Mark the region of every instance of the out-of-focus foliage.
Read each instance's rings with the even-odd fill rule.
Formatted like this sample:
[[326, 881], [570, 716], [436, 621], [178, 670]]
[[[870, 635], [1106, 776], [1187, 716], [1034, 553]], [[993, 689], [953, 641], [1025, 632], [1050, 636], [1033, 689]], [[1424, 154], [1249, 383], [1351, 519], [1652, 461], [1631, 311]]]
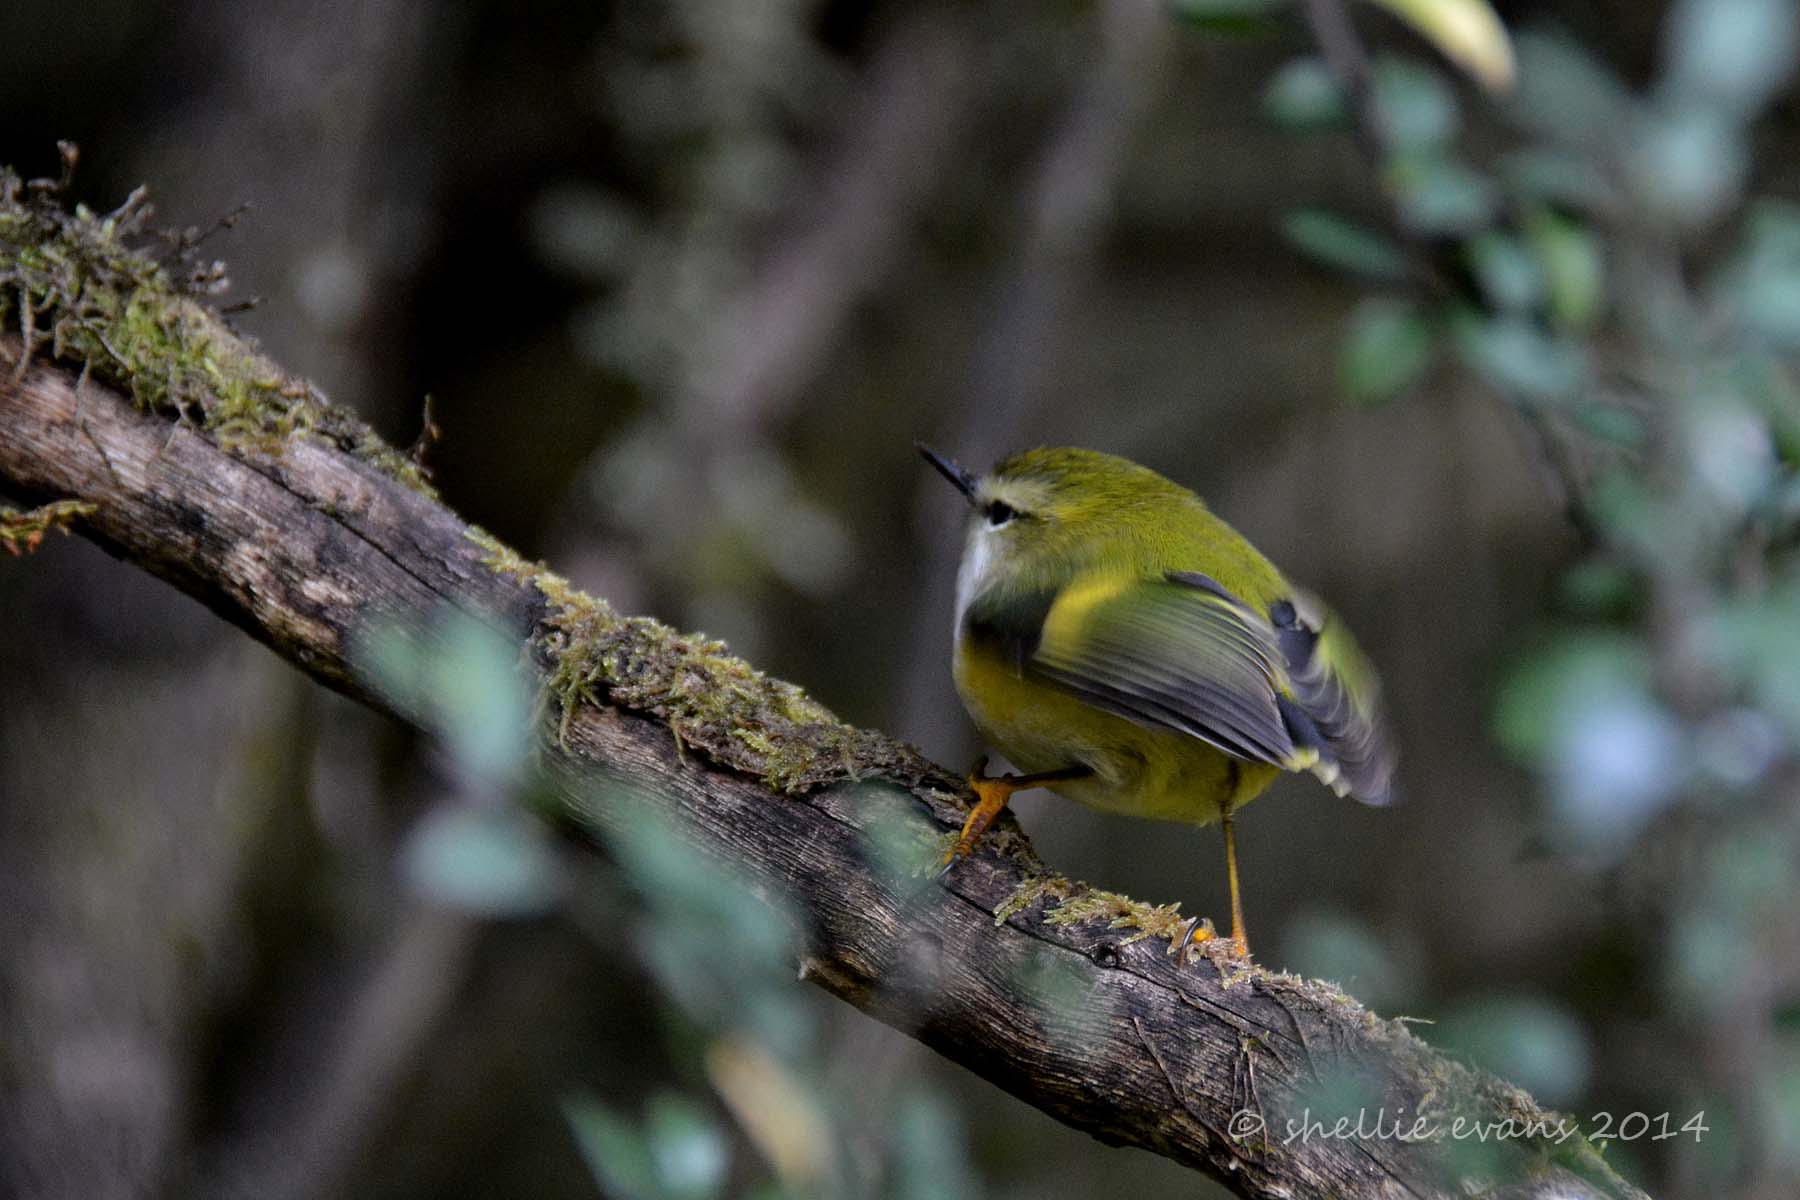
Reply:
[[[599, 105], [649, 167], [649, 194], [630, 196], [573, 183], [548, 187], [534, 204], [530, 229], [540, 255], [603, 293], [571, 317], [575, 346], [593, 366], [622, 377], [648, 401], [645, 418], [588, 464], [576, 508], [630, 550], [652, 594], [679, 579], [682, 605], [691, 618], [750, 652], [754, 630], [743, 614], [753, 595], [777, 585], [828, 596], [850, 566], [851, 545], [838, 517], [807, 497], [793, 465], [774, 443], [766, 417], [779, 417], [789, 398], [756, 378], [756, 347], [743, 345], [744, 296], [756, 279], [755, 237], [798, 183], [798, 137], [819, 125], [841, 86], [812, 45], [807, 26], [817, 16], [818, 0], [739, 5], [678, 0], [623, 21], [601, 48]], [[705, 537], [674, 540], [664, 530], [698, 526]]]
[[1585, 1094], [1591, 1079], [1591, 1056], [1584, 1027], [1560, 1007], [1535, 998], [1512, 998], [1501, 995], [1453, 1006], [1432, 1030], [1433, 1040], [1450, 1050], [1461, 1051], [1526, 1089], [1548, 1106], [1573, 1107]]
[[[1380, 59], [1366, 80], [1384, 196], [1407, 263], [1343, 220], [1306, 210], [1287, 217], [1286, 232], [1313, 256], [1385, 287], [1350, 313], [1339, 363], [1344, 392], [1363, 403], [1421, 391], [1443, 349], [1490, 386], [1529, 430], [1583, 537], [1583, 555], [1565, 572], [1557, 616], [1505, 671], [1494, 710], [1498, 741], [1543, 781], [1545, 842], [1635, 897], [1644, 952], [1659, 960], [1664, 1046], [1694, 1045], [1693, 1013], [1731, 1011], [1744, 1069], [1689, 1078], [1684, 1097], [1734, 1128], [1790, 1129], [1800, 1081], [1800, 1044], [1783, 1018], [1799, 988], [1796, 789], [1800, 784], [1800, 545], [1800, 217], [1790, 201], [1758, 195], [1751, 152], [1759, 119], [1794, 75], [1800, 14], [1787, 0], [1681, 0], [1668, 12], [1658, 69], [1646, 88], [1634, 88], [1565, 34], [1531, 29], [1520, 35], [1518, 84], [1478, 148], [1464, 149], [1453, 84], [1423, 61]], [[1526, 996], [1477, 1000], [1448, 1012], [1436, 1035], [1556, 1103], [1577, 1105], [1590, 1083], [1589, 1031], [1551, 1000]], [[1264, 110], [1301, 133], [1349, 121], [1348, 103], [1320, 62], [1300, 59], [1271, 80]], [[1795, 1161], [1758, 1137], [1741, 1137], [1735, 1157], [1682, 1142], [1685, 1170], [1719, 1188], [1752, 1179], [1764, 1195], [1796, 1186]]]
[[[604, 1194], [635, 1200], [709, 1200], [728, 1195], [770, 1200], [818, 1196], [971, 1197], [979, 1194], [953, 1110], [936, 1092], [911, 1085], [873, 1092], [857, 1079], [833, 1078], [815, 1008], [802, 1002], [793, 968], [804, 956], [799, 920], [780, 895], [769, 895], [726, 863], [705, 861], [665, 823], [661, 806], [623, 779], [596, 801], [620, 816], [606, 841], [618, 878], [596, 873], [590, 863], [564, 871], [548, 829], [529, 814], [531, 793], [548, 785], [536, 777], [531, 699], [515, 646], [470, 618], [450, 614], [434, 629], [382, 627], [364, 641], [362, 667], [403, 706], [422, 713], [450, 760], [445, 791], [408, 833], [399, 856], [404, 877], [423, 899], [482, 919], [523, 918], [564, 910], [603, 948], [627, 947], [662, 990], [670, 1054], [686, 1068], [685, 1088], [661, 1088], [628, 1112], [585, 1092], [566, 1095], [561, 1108], [582, 1155]], [[886, 1131], [879, 1143], [853, 1142], [842, 1115], [854, 1110], [864, 1126]], [[918, 887], [917, 863], [894, 859], [895, 886]]]

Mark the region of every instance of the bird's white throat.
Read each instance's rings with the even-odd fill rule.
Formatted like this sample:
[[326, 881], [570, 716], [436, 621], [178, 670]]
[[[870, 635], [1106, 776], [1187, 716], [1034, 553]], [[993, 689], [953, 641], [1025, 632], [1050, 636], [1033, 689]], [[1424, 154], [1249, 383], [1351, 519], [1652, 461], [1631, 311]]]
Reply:
[[981, 526], [971, 531], [967, 539], [957, 578], [956, 605], [954, 630], [960, 630], [965, 613], [975, 597], [985, 589], [997, 558], [994, 540], [997, 531]]

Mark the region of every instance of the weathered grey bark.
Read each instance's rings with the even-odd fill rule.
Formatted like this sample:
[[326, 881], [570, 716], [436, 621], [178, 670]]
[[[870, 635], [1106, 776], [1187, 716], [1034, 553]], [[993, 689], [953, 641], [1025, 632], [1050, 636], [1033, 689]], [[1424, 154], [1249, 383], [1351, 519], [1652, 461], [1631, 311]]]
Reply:
[[[1012, 832], [941, 881], [884, 868], [896, 845], [926, 850], [961, 817], [958, 781], [908, 748], [791, 705], [788, 730], [763, 731], [741, 755], [703, 730], [678, 738], [652, 685], [634, 686], [632, 656], [621, 641], [610, 688], [572, 708], [563, 740], [546, 739], [567, 822], [594, 833], [629, 821], [645, 801], [655, 806], [695, 853], [729, 863], [768, 892], [788, 895], [809, 923], [800, 974], [1067, 1123], [1111, 1144], [1138, 1145], [1202, 1170], [1251, 1197], [1636, 1196], [1579, 1141], [1516, 1136], [1482, 1142], [1451, 1136], [1451, 1121], [1555, 1121], [1515, 1088], [1454, 1063], [1327, 985], [1205, 961], [1181, 969], [1158, 938], [1133, 941], [1101, 919], [1058, 925], [1051, 893], [996, 921], [1041, 869]], [[412, 721], [420, 718], [355, 670], [350, 647], [371, 622], [397, 622], [423, 639], [446, 606], [469, 612], [534, 648], [540, 666], [553, 666], [558, 608], [532, 579], [500, 571], [457, 514], [322, 436], [232, 449], [41, 356], [23, 372], [0, 371], [0, 491], [30, 502], [76, 499], [96, 506], [78, 527], [105, 548], [173, 582], [326, 684]], [[1337, 1117], [1349, 1080], [1368, 1129], [1383, 1108], [1383, 1136], [1287, 1136], [1290, 1121]], [[1411, 1142], [1389, 1133], [1400, 1113], [1403, 1127], [1423, 1116], [1440, 1136]], [[16, 362], [21, 344], [6, 338], [0, 352]]]

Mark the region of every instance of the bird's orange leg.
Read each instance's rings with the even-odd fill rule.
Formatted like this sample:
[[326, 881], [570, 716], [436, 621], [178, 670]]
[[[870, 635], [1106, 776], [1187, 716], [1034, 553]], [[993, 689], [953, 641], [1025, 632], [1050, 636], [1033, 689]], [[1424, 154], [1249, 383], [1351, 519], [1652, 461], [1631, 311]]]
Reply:
[[970, 854], [979, 840], [1006, 807], [1012, 794], [1018, 791], [1083, 777], [1091, 772], [1085, 765], [1032, 774], [1008, 774], [990, 777], [985, 774], [987, 760], [985, 756], [972, 767], [967, 780], [969, 788], [976, 794], [977, 802], [971, 809], [956, 843], [941, 862], [946, 873], [954, 864]]
[[1231, 939], [1239, 956], [1249, 957], [1239, 883], [1239, 877], [1231, 812], [1227, 811], [1222, 815], [1221, 824], [1225, 842], [1232, 929]]
[[[1231, 915], [1231, 935], [1227, 940], [1233, 953], [1247, 959], [1249, 955], [1241, 900], [1234, 834], [1231, 814], [1228, 810], [1221, 814], [1221, 824], [1226, 847], [1226, 859]], [[1189, 924], [1180, 941], [1179, 961], [1185, 964], [1194, 946], [1220, 939], [1210, 920], [1197, 916]]]

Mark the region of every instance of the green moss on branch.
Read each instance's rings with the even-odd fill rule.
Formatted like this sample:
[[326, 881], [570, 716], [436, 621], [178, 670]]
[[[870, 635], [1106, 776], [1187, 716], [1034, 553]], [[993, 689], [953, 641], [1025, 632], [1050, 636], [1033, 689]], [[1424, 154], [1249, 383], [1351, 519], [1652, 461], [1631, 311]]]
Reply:
[[581, 703], [608, 704], [657, 717], [667, 723], [680, 743], [789, 795], [881, 773], [913, 783], [937, 772], [918, 752], [881, 735], [846, 724], [797, 686], [766, 676], [703, 635], [682, 633], [651, 618], [621, 616], [605, 601], [586, 594], [544, 566], [527, 561], [483, 531], [471, 530], [469, 537], [488, 552], [488, 567], [533, 585], [550, 604], [538, 642], [550, 664], [544, 692], [546, 704], [554, 707], [562, 736]]
[[[140, 188], [117, 210], [101, 216], [80, 205], [65, 209], [54, 187], [24, 184], [12, 170], [0, 167], [0, 324], [19, 333], [23, 350], [10, 365], [16, 380], [41, 352], [128, 393], [140, 407], [197, 425], [227, 449], [276, 453], [290, 437], [318, 437], [369, 462], [411, 488], [433, 494], [418, 464], [388, 446], [361, 419], [327, 402], [311, 385], [280, 370], [198, 297], [224, 288], [223, 264], [206, 265], [178, 282], [168, 265], [143, 250], [149, 207]], [[176, 239], [173, 261], [181, 263], [192, 246]]]
[[61, 500], [24, 511], [0, 505], [0, 548], [15, 556], [34, 552], [49, 530], [58, 530], [66, 534], [74, 520], [92, 514], [97, 508], [96, 504], [75, 500]]

